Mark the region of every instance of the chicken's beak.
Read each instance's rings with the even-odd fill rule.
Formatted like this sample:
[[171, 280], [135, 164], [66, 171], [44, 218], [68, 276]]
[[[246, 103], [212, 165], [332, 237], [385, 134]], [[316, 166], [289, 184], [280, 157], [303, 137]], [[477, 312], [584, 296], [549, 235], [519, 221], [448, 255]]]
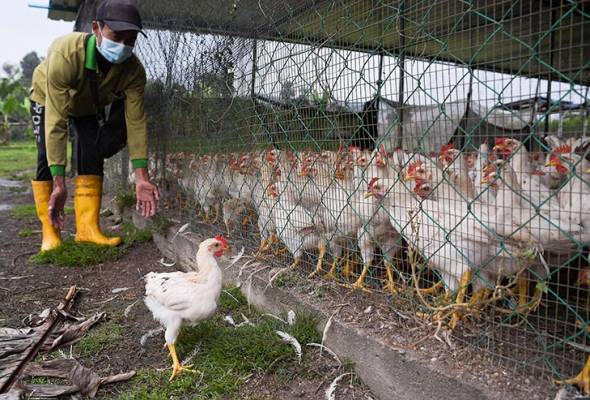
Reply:
[[416, 176], [408, 174], [407, 173], [404, 177], [404, 181], [406, 182], [415, 180], [416, 178]]
[[584, 172], [589, 173], [590, 173], [590, 168], [589, 168]]
[[558, 165], [558, 163], [554, 160], [549, 160], [545, 165], [545, 167], [557, 167]]
[[371, 191], [366, 191], [364, 194], [364, 198], [366, 199], [374, 196], [374, 193]]

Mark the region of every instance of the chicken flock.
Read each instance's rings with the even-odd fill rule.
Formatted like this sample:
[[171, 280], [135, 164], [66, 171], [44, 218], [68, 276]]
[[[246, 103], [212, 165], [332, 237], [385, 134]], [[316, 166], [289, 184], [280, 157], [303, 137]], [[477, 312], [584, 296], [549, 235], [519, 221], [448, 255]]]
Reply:
[[[166, 180], [176, 185], [185, 196], [195, 201], [203, 212], [203, 220], [212, 224], [222, 217], [229, 234], [242, 225], [256, 221], [260, 238], [257, 256], [288, 251], [293, 257], [292, 267], [298, 266], [307, 252], [317, 251], [317, 262], [311, 276], [322, 274], [328, 278], [352, 279], [351, 288], [367, 290], [367, 276], [383, 271], [384, 291], [394, 294], [410, 282], [423, 300], [426, 293], [434, 294], [438, 286], [444, 286], [450, 307], [443, 307], [433, 316], [453, 330], [468, 310], [481, 311], [485, 305], [507, 296], [517, 300], [508, 302], [513, 312], [525, 314], [540, 306], [544, 286], [539, 284], [529, 291], [529, 281], [543, 282], [556, 266], [547, 260], [552, 254], [567, 259], [584, 251], [584, 246], [590, 239], [590, 164], [583, 156], [588, 141], [582, 139], [563, 141], [553, 135], [545, 138], [549, 151], [530, 152], [517, 138], [496, 137], [493, 144], [482, 143], [475, 152], [463, 152], [448, 144], [435, 153], [411, 153], [398, 148], [388, 152], [382, 145], [373, 151], [341, 146], [338, 150], [317, 152], [270, 149], [251, 152], [205, 155], [178, 152], [168, 154], [166, 160]], [[571, 381], [590, 393], [590, 358], [583, 371]], [[421, 288], [419, 277], [427, 269], [440, 278], [442, 284]], [[157, 179], [162, 177], [162, 167], [151, 162], [149, 174]], [[363, 268], [356, 269], [357, 253]], [[325, 265], [328, 254], [332, 261]]]

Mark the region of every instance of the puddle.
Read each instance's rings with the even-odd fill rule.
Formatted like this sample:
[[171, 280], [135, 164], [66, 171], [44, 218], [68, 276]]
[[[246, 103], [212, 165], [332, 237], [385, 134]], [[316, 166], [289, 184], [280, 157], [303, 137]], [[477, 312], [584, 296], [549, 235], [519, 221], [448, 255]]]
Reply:
[[0, 212], [3, 211], [8, 211], [15, 207], [14, 206], [13, 204], [0, 204]]

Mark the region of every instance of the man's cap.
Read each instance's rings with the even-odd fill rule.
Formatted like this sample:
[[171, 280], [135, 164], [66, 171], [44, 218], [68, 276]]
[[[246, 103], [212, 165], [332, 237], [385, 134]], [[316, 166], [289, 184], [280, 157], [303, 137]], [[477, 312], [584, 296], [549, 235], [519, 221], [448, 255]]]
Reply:
[[96, 12], [96, 20], [101, 21], [108, 25], [113, 31], [121, 31], [130, 30], [139, 32], [146, 36], [142, 29], [142, 23], [140, 14], [134, 2], [127, 0], [102, 0], [98, 6]]

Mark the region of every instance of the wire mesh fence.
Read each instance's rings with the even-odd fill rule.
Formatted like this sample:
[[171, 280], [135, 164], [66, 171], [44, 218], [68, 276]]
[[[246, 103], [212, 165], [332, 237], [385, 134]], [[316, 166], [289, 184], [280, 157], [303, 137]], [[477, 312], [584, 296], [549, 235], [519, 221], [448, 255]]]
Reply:
[[[182, 220], [204, 221], [248, 242], [253, 254], [279, 266], [290, 266], [313, 279], [333, 279], [352, 288], [385, 292], [397, 307], [396, 298], [411, 299], [402, 306], [415, 314], [449, 327], [458, 339], [487, 351], [494, 360], [520, 371], [558, 378], [573, 376], [585, 363], [589, 337], [589, 287], [590, 191], [588, 151], [588, 107], [590, 10], [586, 3], [570, 1], [297, 1], [237, 1], [229, 2], [141, 2], [142, 12], [150, 29], [136, 50], [147, 71], [146, 104], [150, 134], [150, 174], [167, 193], [168, 209]], [[111, 163], [111, 175], [127, 178], [127, 160]]]

